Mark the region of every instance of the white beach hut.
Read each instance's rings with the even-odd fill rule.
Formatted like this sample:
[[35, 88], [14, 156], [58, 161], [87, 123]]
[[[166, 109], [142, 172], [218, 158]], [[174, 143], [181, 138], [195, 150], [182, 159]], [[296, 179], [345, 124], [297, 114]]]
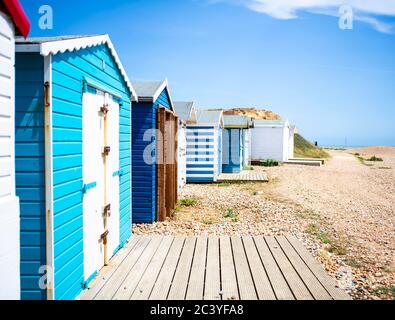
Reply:
[[187, 137], [186, 128], [188, 123], [192, 124], [196, 123], [196, 112], [195, 103], [192, 101], [174, 101], [174, 107], [175, 111], [179, 118], [178, 135], [178, 148], [177, 152], [178, 158], [178, 187], [180, 192], [185, 185], [187, 177]]
[[270, 159], [278, 161], [287, 161], [291, 158], [293, 158], [293, 147], [294, 141], [293, 134], [295, 127], [290, 125], [288, 121], [280, 120], [254, 120], [254, 127], [251, 132], [251, 146], [252, 160], [263, 160]]
[[19, 263], [20, 259], [19, 238], [19, 200], [16, 195], [15, 182], [15, 77], [15, 35], [21, 34], [26, 37], [30, 30], [30, 24], [25, 14], [18, 1], [14, 0], [0, 1], [0, 117], [0, 225], [2, 229], [0, 237], [0, 300], [11, 299], [20, 299], [20, 270]]

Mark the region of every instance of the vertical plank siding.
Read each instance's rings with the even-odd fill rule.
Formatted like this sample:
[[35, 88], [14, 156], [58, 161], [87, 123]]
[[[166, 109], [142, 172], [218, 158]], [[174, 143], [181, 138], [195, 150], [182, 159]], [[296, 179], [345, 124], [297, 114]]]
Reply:
[[240, 173], [243, 167], [243, 162], [242, 158], [243, 158], [242, 152], [243, 144], [242, 137], [243, 137], [242, 133], [243, 129], [227, 129], [229, 128], [223, 129], [222, 160], [222, 173]]
[[[51, 108], [52, 150], [52, 166], [53, 222], [54, 290], [56, 299], [73, 299], [81, 293], [84, 281], [83, 222], [83, 194], [82, 101], [82, 97], [86, 87], [84, 83], [86, 77], [98, 83], [104, 90], [116, 94], [120, 109], [119, 125], [120, 147], [120, 184], [119, 188], [120, 198], [120, 232], [119, 247], [123, 246], [131, 234], [131, 111], [130, 92], [107, 46], [102, 45], [94, 47], [52, 55], [52, 104]], [[45, 176], [45, 152], [43, 100], [44, 76], [44, 67], [43, 58], [38, 54], [21, 54], [17, 56], [17, 124], [16, 130], [17, 138], [17, 192], [21, 198], [21, 239], [22, 299], [46, 299], [46, 292], [38, 287], [40, 275], [38, 270], [41, 265], [46, 265]]]

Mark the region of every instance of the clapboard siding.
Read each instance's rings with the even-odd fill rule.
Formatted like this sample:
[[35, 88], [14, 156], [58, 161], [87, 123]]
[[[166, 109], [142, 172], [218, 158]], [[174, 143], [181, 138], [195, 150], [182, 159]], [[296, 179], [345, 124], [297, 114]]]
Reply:
[[203, 126], [187, 126], [186, 133], [187, 131], [187, 165], [186, 163], [187, 171], [187, 182], [211, 182], [216, 181], [218, 173], [218, 152], [217, 148], [218, 142], [218, 132], [215, 127]]
[[0, 300], [11, 299], [16, 300], [20, 299], [20, 245], [19, 232], [20, 228], [19, 215], [19, 202], [16, 196], [15, 183], [15, 97], [14, 93], [15, 85], [15, 73], [14, 64], [15, 60], [14, 29], [14, 25], [8, 17], [0, 12], [0, 119], [0, 225], [2, 229], [0, 236], [0, 281], [1, 285], [0, 292]]
[[6, 197], [15, 196], [15, 183], [13, 159], [14, 155], [14, 68], [14, 27], [7, 17], [0, 12], [0, 23], [1, 27], [0, 38], [0, 169], [0, 200]]
[[[53, 101], [52, 116], [53, 138], [53, 180], [54, 214], [54, 257], [55, 271], [54, 275], [55, 291], [55, 299], [74, 299], [82, 290], [81, 284], [85, 281], [83, 265], [83, 235], [82, 188], [83, 184], [82, 171], [82, 106], [83, 84], [84, 77], [89, 77], [120, 97], [120, 161], [123, 174], [120, 178], [120, 247], [128, 240], [131, 234], [130, 211], [130, 153], [131, 107], [128, 89], [106, 45], [102, 45], [86, 49], [58, 54], [52, 57], [52, 89]], [[103, 59], [106, 63], [103, 71]]]
[[43, 59], [39, 54], [17, 53], [16, 58], [16, 124], [16, 192], [20, 199], [20, 206], [21, 274], [21, 299], [46, 299], [46, 291], [39, 288], [39, 267], [46, 264], [46, 254], [45, 235], [46, 231], [45, 218], [45, 181], [44, 142], [44, 128], [43, 123], [44, 111], [43, 102], [44, 64]]
[[[159, 105], [171, 110], [170, 100], [166, 90], [162, 92], [154, 103], [133, 103], [132, 131], [132, 219], [133, 223], [151, 223], [155, 221], [156, 215], [156, 161], [156, 136], [157, 110]], [[151, 161], [147, 163], [144, 159], [144, 151], [149, 149], [147, 148], [151, 148]]]

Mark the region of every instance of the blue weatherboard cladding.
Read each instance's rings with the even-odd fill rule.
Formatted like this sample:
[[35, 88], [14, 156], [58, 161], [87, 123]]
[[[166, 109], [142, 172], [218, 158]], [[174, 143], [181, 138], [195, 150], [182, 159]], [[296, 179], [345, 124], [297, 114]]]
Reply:
[[211, 126], [187, 126], [187, 182], [212, 182], [216, 180], [216, 165], [215, 161], [218, 152], [215, 148], [215, 139], [219, 139], [215, 135], [215, 127]]
[[[131, 209], [131, 175], [130, 171], [131, 159], [131, 115], [130, 94], [108, 48], [103, 45], [87, 49], [59, 54], [52, 57], [52, 97], [53, 173], [54, 273], [55, 299], [73, 299], [81, 292], [84, 281], [83, 258], [82, 185], [82, 101], [84, 77], [88, 77], [98, 83], [104, 91], [115, 92], [119, 95], [120, 109], [120, 170], [124, 171], [120, 179], [120, 247], [124, 244], [131, 235], [130, 213]], [[45, 186], [43, 110], [43, 58], [38, 55], [18, 54], [16, 65], [19, 85], [16, 92], [16, 99], [19, 103], [19, 108], [17, 134], [17, 160], [16, 167], [19, 174], [17, 188], [21, 201], [21, 247], [22, 299], [45, 299], [46, 293], [38, 290], [38, 265], [46, 265], [45, 252]], [[35, 172], [27, 177], [22, 174], [27, 170]], [[36, 130], [30, 131], [29, 125], [34, 125]], [[33, 143], [25, 145], [26, 140]]]
[[40, 55], [31, 53], [27, 54], [17, 53], [16, 58], [16, 99], [15, 129], [16, 175], [16, 192], [20, 199], [20, 241], [21, 249], [20, 254], [21, 262], [20, 266], [21, 278], [21, 299], [46, 299], [46, 292], [38, 287], [40, 277], [39, 270], [40, 266], [46, 265], [46, 231], [45, 208], [45, 171], [44, 148], [44, 108], [43, 104], [44, 62]]
[[225, 173], [237, 173], [241, 172], [242, 168], [242, 129], [223, 129], [223, 134], [222, 159], [223, 157], [222, 171]]
[[[170, 99], [165, 89], [154, 103], [133, 103], [132, 132], [132, 219], [133, 223], [151, 223], [155, 221], [156, 217], [156, 134], [155, 134], [157, 119], [157, 109], [159, 105], [171, 110]], [[148, 152], [151, 151], [152, 159], [152, 163], [147, 163], [144, 159], [144, 151]], [[146, 139], [143, 138], [146, 133]], [[146, 130], [153, 130], [148, 132]]]
[[124, 172], [120, 179], [120, 242], [121, 246], [131, 235], [130, 208], [130, 160], [130, 126], [131, 110], [129, 92], [107, 46], [102, 45], [91, 48], [54, 55], [52, 59], [53, 105], [52, 112], [53, 124], [53, 177], [54, 213], [55, 299], [74, 299], [81, 291], [81, 285], [85, 280], [83, 270], [83, 245], [82, 188], [83, 184], [82, 175], [82, 107], [83, 83], [84, 77], [88, 77], [99, 83], [104, 91], [115, 92], [120, 97], [120, 158], [121, 168]]

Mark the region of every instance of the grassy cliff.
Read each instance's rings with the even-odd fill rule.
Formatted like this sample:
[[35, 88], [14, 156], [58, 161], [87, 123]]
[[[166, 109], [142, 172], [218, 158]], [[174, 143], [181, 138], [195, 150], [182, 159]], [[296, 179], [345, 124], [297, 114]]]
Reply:
[[305, 139], [299, 134], [295, 134], [295, 140], [294, 157], [297, 158], [329, 158], [330, 156], [329, 154], [322, 149], [315, 146], [311, 143]]

